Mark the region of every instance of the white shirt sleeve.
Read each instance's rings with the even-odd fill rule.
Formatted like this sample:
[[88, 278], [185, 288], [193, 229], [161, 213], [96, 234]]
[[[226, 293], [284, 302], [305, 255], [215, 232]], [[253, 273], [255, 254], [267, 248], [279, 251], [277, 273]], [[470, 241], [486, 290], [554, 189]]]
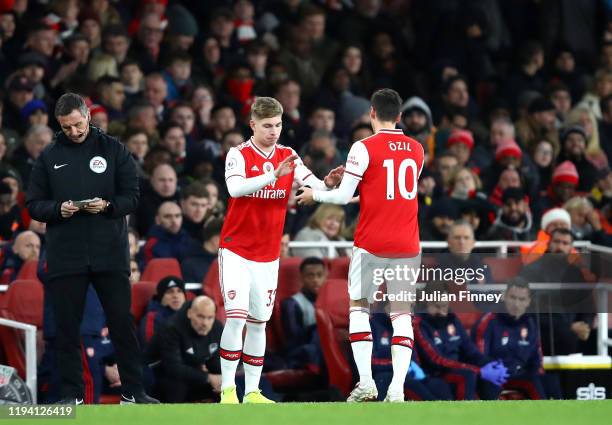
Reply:
[[359, 183], [359, 180], [352, 178], [347, 178], [346, 173], [340, 185], [337, 189], [327, 191], [317, 190], [313, 190], [313, 198], [316, 202], [337, 204], [342, 205], [348, 204], [352, 198]]
[[343, 178], [339, 188], [329, 191], [313, 190], [313, 199], [318, 202], [337, 204], [343, 205], [348, 203], [352, 198], [358, 185], [362, 178], [369, 164], [369, 156], [366, 147], [360, 142], [355, 142], [349, 152]]
[[[296, 167], [294, 171], [295, 180], [299, 183], [300, 186], [308, 185], [314, 190], [329, 190], [329, 189], [322, 180], [318, 179], [303, 163], [302, 159], [298, 155], [298, 159], [295, 161]], [[297, 155], [297, 153], [292, 150], [292, 155]]]
[[227, 155], [225, 163], [225, 176], [228, 192], [231, 197], [236, 198], [252, 194], [272, 183], [277, 180], [273, 172], [265, 173], [256, 177], [246, 178], [245, 167], [245, 161], [243, 156], [239, 150], [235, 148], [231, 148]]
[[359, 180], [361, 180], [369, 164], [369, 154], [366, 147], [361, 141], [356, 141], [352, 146], [348, 154], [347, 161], [345, 169], [345, 173]]

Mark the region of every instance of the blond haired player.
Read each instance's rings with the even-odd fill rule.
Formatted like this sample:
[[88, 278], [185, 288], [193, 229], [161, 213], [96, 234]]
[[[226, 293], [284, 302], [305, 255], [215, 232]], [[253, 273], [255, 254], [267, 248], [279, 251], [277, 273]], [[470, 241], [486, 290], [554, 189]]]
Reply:
[[[245, 375], [245, 394], [242, 403], [272, 403], [258, 390], [263, 363], [266, 342], [265, 327], [272, 313], [276, 290], [281, 240], [289, 196], [295, 178], [300, 185], [308, 185], [319, 190], [327, 190], [339, 184], [345, 168], [339, 167], [333, 170], [321, 181], [304, 165], [293, 149], [276, 143], [282, 131], [282, 105], [271, 97], [260, 97], [252, 104], [250, 126], [254, 134], [248, 141], [230, 150], [225, 161], [225, 177], [230, 199], [222, 231], [219, 254], [220, 280], [226, 312], [226, 321], [220, 344], [221, 367], [222, 371], [221, 403], [238, 403], [235, 381], [235, 375], [239, 360], [243, 360]], [[243, 345], [242, 335], [246, 322], [246, 334]]]

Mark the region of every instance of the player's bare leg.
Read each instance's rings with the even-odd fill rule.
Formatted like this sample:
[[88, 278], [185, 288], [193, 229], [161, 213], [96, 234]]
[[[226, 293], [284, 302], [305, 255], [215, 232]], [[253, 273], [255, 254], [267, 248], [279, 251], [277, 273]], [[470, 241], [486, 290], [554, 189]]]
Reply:
[[410, 364], [414, 342], [411, 311], [411, 306], [409, 302], [390, 302], [390, 316], [393, 328], [393, 332], [391, 348], [393, 371], [393, 377], [388, 389], [385, 401], [390, 402], [404, 402], [404, 386], [405, 380]]
[[378, 394], [372, 375], [371, 361], [373, 344], [369, 319], [369, 302], [365, 299], [358, 300], [350, 300], [349, 321], [349, 336], [354, 358], [359, 374], [359, 382], [353, 390], [347, 400], [349, 402], [375, 401]]

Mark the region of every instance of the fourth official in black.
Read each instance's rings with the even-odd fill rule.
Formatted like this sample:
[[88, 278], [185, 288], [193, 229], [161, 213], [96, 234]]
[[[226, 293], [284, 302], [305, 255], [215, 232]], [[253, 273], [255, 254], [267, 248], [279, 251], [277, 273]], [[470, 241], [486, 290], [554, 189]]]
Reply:
[[142, 382], [141, 356], [130, 310], [129, 255], [126, 216], [135, 210], [139, 200], [138, 179], [134, 160], [121, 142], [91, 125], [89, 111], [83, 98], [77, 94], [66, 93], [57, 100], [54, 114], [62, 129], [51, 144], [39, 155], [33, 167], [27, 197], [27, 207], [33, 219], [47, 223], [47, 263], [49, 280], [46, 288], [57, 322], [57, 353], [63, 403], [82, 404], [84, 395], [79, 328], [83, 313], [88, 285], [93, 285], [104, 309], [111, 338], [115, 347], [119, 372], [122, 384], [122, 404], [137, 403], [159, 403], [144, 392]]

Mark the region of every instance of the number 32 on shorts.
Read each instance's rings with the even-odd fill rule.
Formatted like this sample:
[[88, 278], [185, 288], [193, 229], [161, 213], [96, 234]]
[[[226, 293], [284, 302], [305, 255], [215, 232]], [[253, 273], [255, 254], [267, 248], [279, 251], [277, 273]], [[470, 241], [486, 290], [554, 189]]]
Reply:
[[268, 293], [268, 301], [266, 305], [266, 307], [270, 307], [275, 299], [276, 289], [271, 289], [267, 291]]

